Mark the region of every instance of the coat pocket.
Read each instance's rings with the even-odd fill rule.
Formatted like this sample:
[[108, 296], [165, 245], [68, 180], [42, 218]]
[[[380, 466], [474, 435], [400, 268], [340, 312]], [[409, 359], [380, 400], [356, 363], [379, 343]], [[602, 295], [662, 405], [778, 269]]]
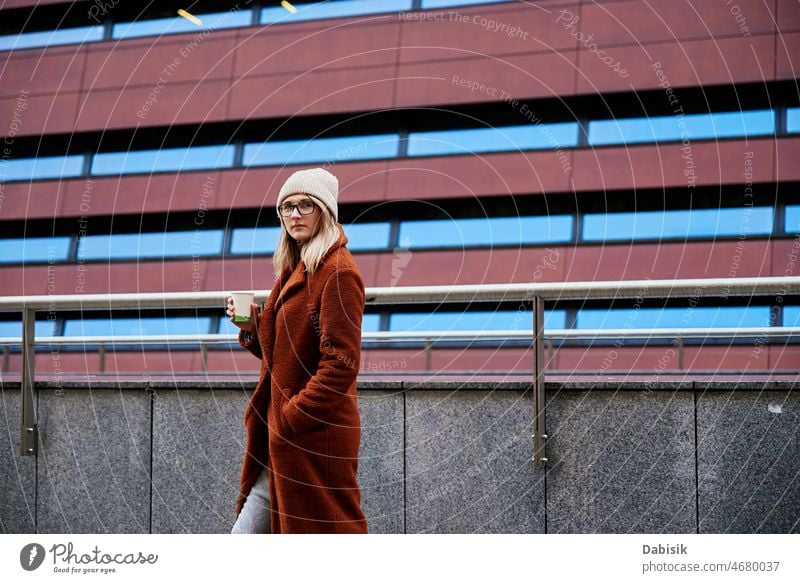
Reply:
[[299, 436], [315, 432], [319, 432], [328, 426], [322, 419], [317, 419], [303, 411], [296, 404], [289, 400], [284, 403], [280, 409], [281, 424], [282, 423], [289, 435]]

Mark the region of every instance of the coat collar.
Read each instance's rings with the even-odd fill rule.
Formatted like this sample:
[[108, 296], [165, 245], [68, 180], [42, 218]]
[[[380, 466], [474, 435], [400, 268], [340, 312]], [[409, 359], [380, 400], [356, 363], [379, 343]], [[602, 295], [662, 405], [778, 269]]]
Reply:
[[[284, 301], [293, 291], [303, 286], [307, 281], [307, 274], [306, 267], [302, 259], [291, 273], [287, 267], [281, 275], [280, 282], [276, 290], [280, 290], [277, 298], [273, 301], [270, 293], [269, 303], [273, 304], [271, 309], [276, 310], [279, 303]], [[339, 233], [339, 239], [331, 246], [323, 257], [321, 263], [326, 259], [337, 249], [346, 245], [348, 240], [341, 224], [335, 223]]]

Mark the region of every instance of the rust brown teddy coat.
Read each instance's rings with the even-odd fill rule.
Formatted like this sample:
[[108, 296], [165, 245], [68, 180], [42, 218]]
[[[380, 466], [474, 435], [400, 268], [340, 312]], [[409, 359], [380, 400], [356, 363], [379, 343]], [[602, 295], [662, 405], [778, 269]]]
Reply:
[[361, 506], [361, 494], [357, 479], [361, 425], [356, 396], [356, 381], [361, 356], [361, 327], [365, 301], [364, 282], [359, 269], [346, 245], [348, 239], [338, 222], [339, 239], [327, 252], [315, 273], [309, 276], [302, 260], [294, 271], [286, 270], [276, 282], [263, 309], [258, 315], [257, 334], [239, 333], [239, 343], [261, 361], [261, 372], [256, 388], [244, 412], [246, 439], [236, 514], [240, 513], [249, 492], [263, 468], [268, 467], [270, 488], [270, 524], [272, 533], [367, 533], [367, 521]]

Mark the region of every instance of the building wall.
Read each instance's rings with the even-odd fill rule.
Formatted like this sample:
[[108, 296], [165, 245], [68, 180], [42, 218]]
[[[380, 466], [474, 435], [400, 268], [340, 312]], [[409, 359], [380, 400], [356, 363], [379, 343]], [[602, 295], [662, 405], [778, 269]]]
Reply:
[[[555, 1], [530, 4], [511, 2], [444, 10], [445, 20], [417, 19], [403, 13], [365, 19], [343, 19], [333, 28], [325, 21], [218, 31], [205, 35], [170, 35], [155, 42], [150, 38], [66, 48], [31, 49], [9, 56], [5, 103], [0, 104], [0, 117], [6, 118], [20, 87], [32, 92], [28, 121], [20, 135], [91, 131], [265, 117], [283, 117], [418, 106], [449, 105], [489, 101], [486, 92], [466, 90], [451, 78], [479, 81], [519, 99], [657, 89], [663, 81], [652, 67], [659, 62], [672, 88], [797, 79], [797, 63], [790, 58], [800, 42], [797, 5], [789, 0], [743, 0], [739, 3], [747, 28], [714, 0], [692, 1], [690, 11], [683, 0], [668, 0], [649, 7], [632, 0], [594, 2]], [[180, 59], [157, 104], [144, 119], [135, 116], [164, 67]], [[492, 28], [488, 21], [517, 26], [528, 35], [510, 38]], [[595, 55], [594, 38], [607, 50], [602, 59]]]
[[[198, 144], [205, 140], [242, 141], [242, 134], [285, 125], [300, 134], [348, 120], [350, 129], [371, 130], [373, 122], [396, 129], [448, 127], [441, 110], [503, 124], [532, 122], [534, 113], [554, 121], [602, 115], [669, 114], [676, 108], [788, 107], [796, 103], [797, 59], [790, 58], [800, 50], [800, 9], [791, 0], [740, 0], [733, 11], [713, 0], [657, 2], [552, 0], [534, 3], [511, 2], [223, 30], [1, 52], [0, 120], [20, 118], [13, 131], [14, 155], [27, 156]], [[741, 206], [745, 181], [754, 185], [762, 202], [779, 208], [798, 203], [800, 138], [778, 130], [775, 135], [744, 139], [698, 140], [691, 142], [692, 188], [688, 194], [686, 144], [677, 142], [546, 150], [336, 162], [342, 216], [354, 221], [364, 209], [396, 208], [399, 218], [414, 218], [418, 207], [400, 205], [409, 199], [452, 210], [471, 200], [491, 209], [515, 200], [550, 210], [617, 201], [617, 209], [691, 207], [694, 195], [728, 206]], [[555, 253], [560, 261], [538, 274], [537, 281], [564, 281], [777, 276], [790, 275], [797, 238], [779, 229], [763, 236], [601, 243], [579, 242], [514, 247], [416, 250], [400, 263], [392, 250], [355, 252], [367, 286], [529, 282], [542, 259]], [[178, 216], [227, 220], [231, 213], [270, 213], [280, 185], [297, 165], [138, 174], [113, 177], [86, 175], [64, 179], [5, 183], [0, 220], [7, 233], [74, 234], [87, 223], [93, 233], [125, 231]], [[4, 295], [211, 290], [270, 287], [269, 256], [227, 257], [99, 261], [0, 265], [0, 289]], [[468, 351], [437, 349], [432, 362], [418, 351], [395, 352], [418, 368], [524, 370], [524, 350]], [[740, 356], [750, 357], [753, 346], [688, 348], [679, 368], [737, 369]], [[551, 365], [560, 371], [601, 367], [609, 349], [566, 345], [555, 350]], [[798, 367], [795, 346], [776, 345], [749, 359], [757, 369]], [[649, 369], [664, 355], [664, 347], [638, 346], [617, 363]], [[200, 370], [201, 356], [174, 352], [155, 355], [146, 362]], [[141, 355], [128, 353], [105, 370], [139, 368]], [[83, 372], [95, 370], [96, 355], [65, 358]], [[36, 4], [18, 0], [3, 4], [6, 15]], [[212, 353], [211, 367], [239, 365]], [[212, 197], [201, 194], [209, 179], [214, 185]], [[17, 370], [18, 356], [11, 354], [7, 370]], [[365, 361], [387, 358], [367, 349]], [[746, 159], [754, 161], [747, 179], [743, 175]], [[75, 3], [75, 10], [90, 10], [92, 3]]]

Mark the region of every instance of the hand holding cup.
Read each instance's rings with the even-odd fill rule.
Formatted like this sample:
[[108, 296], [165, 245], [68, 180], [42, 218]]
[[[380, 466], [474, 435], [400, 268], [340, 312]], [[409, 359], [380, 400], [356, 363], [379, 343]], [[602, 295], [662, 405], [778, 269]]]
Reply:
[[254, 292], [231, 292], [231, 296], [227, 297], [227, 309], [226, 314], [231, 317], [230, 321], [236, 326], [241, 329], [252, 333], [256, 333], [256, 323], [258, 319], [258, 308], [257, 304], [253, 303], [254, 296]]

